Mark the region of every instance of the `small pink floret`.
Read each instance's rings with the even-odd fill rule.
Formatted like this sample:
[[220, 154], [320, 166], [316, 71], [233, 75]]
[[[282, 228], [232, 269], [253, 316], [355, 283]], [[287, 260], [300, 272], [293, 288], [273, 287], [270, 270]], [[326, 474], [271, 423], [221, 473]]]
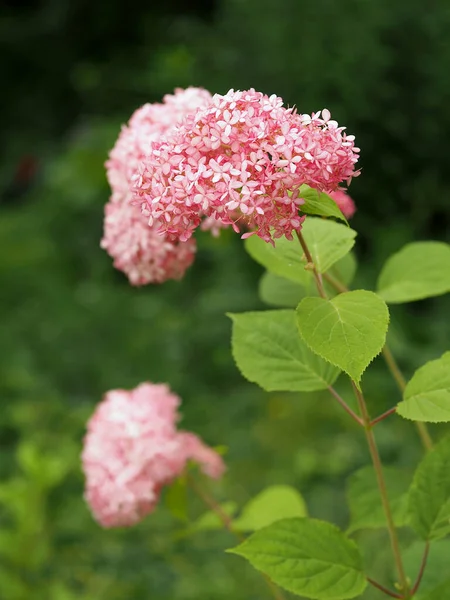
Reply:
[[161, 489], [172, 482], [182, 474], [189, 460], [197, 461], [205, 474], [213, 478], [220, 478], [225, 470], [224, 462], [218, 454], [206, 445], [194, 434], [177, 430], [179, 398], [164, 384], [143, 383], [133, 390], [113, 390], [107, 393], [88, 422], [82, 455], [82, 464], [86, 479], [85, 498], [96, 520], [105, 528], [130, 526], [138, 522], [154, 510], [159, 500]]

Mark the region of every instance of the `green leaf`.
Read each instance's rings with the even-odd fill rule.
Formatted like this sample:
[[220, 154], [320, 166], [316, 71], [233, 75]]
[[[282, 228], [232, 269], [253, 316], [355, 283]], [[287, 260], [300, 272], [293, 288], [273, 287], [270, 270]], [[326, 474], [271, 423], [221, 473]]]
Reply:
[[[316, 296], [318, 293], [314, 277], [311, 272], [307, 271], [307, 280], [304, 285], [295, 282], [279, 276], [267, 271], [263, 275], [260, 281], [259, 288], [259, 295], [262, 301], [270, 305], [281, 307], [295, 308], [303, 297], [308, 296]], [[350, 284], [354, 276], [356, 269], [356, 260], [353, 253], [349, 252], [326, 272], [334, 278], [346, 286]], [[326, 281], [324, 281], [325, 289], [329, 297], [333, 297], [337, 293], [334, 287]]]
[[312, 256], [315, 265], [319, 273], [324, 273], [330, 269], [333, 265], [347, 254], [352, 248], [355, 242], [356, 232], [345, 225], [324, 219], [309, 217], [305, 221], [302, 227], [302, 234]]
[[232, 345], [233, 356], [239, 369], [248, 380], [257, 384], [267, 391], [312, 391], [324, 389], [333, 383], [339, 374], [338, 370], [313, 353], [301, 339], [296, 328], [295, 310], [274, 310], [227, 315], [233, 320]]
[[378, 279], [377, 290], [380, 296], [388, 303], [396, 303], [409, 302], [443, 294], [450, 291], [450, 245], [440, 242], [427, 241], [408, 244], [387, 260]]
[[242, 531], [254, 531], [266, 526], [280, 519], [294, 517], [303, 517], [307, 516], [307, 508], [302, 496], [297, 490], [290, 486], [284, 485], [275, 485], [265, 489], [253, 499], [249, 501], [243, 509], [241, 514], [233, 523], [234, 529]]
[[328, 195], [316, 189], [310, 187], [305, 184], [300, 187], [299, 197], [304, 199], [305, 203], [300, 207], [300, 211], [306, 214], [327, 217], [334, 217], [348, 224], [347, 220], [333, 199]]
[[363, 572], [362, 559], [356, 544], [349, 539], [336, 527], [330, 523], [308, 518], [295, 518], [278, 521], [254, 533], [239, 546], [229, 551], [244, 557], [257, 569], [269, 576], [279, 586], [295, 594], [318, 600], [343, 600], [356, 597], [363, 592], [366, 586], [366, 579]]
[[280, 307], [295, 308], [304, 295], [307, 288], [298, 283], [270, 272], [266, 271], [261, 278], [259, 284], [259, 295], [262, 301], [269, 305]]
[[450, 533], [450, 437], [446, 437], [428, 453], [417, 468], [409, 494], [409, 509], [411, 524], [418, 534], [425, 540], [433, 540], [441, 538]]
[[[376, 476], [373, 467], [368, 466], [359, 470], [348, 479], [347, 498], [351, 516], [350, 523], [347, 533], [352, 533], [360, 529], [373, 528], [386, 528], [386, 519], [380, 497]], [[394, 468], [384, 468], [383, 470], [388, 492], [394, 522], [397, 527], [406, 526], [408, 518], [408, 490], [410, 478], [407, 474]]]
[[416, 421], [435, 422], [450, 422], [450, 352], [446, 352], [442, 357], [436, 360], [430, 361], [417, 370], [405, 388], [403, 396], [403, 401], [398, 404], [397, 411], [402, 417]]
[[364, 371], [376, 355], [380, 352], [384, 345], [389, 321], [389, 314], [386, 304], [373, 292], [359, 290], [341, 294], [330, 300], [325, 300], [321, 298], [306, 298], [301, 301], [297, 309], [297, 321], [300, 333], [303, 339], [314, 352], [323, 358], [344, 371], [358, 384]]
[[[418, 595], [414, 595], [414, 600], [444, 600], [450, 596], [445, 595], [444, 590], [450, 592], [449, 566], [450, 544], [450, 540], [440, 540], [431, 544], [425, 570], [420, 585]], [[403, 561], [406, 573], [410, 580], [414, 582], [418, 575], [424, 554], [425, 546], [424, 542], [414, 542], [403, 554]], [[440, 591], [441, 595], [436, 594]]]
[[305, 270], [306, 260], [302, 259], [303, 255], [303, 251], [298, 239], [288, 240], [284, 237], [275, 240], [275, 247], [255, 235], [245, 239], [245, 247], [249, 255], [257, 262], [263, 266], [269, 271], [279, 276], [304, 285], [308, 284], [309, 273]]

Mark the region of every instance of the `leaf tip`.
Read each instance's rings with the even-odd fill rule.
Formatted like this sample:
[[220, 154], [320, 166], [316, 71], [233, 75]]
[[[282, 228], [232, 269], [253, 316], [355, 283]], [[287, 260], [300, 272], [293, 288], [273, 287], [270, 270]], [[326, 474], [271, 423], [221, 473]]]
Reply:
[[239, 544], [238, 546], [231, 548], [226, 549], [225, 552], [229, 554], [233, 554], [241, 556], [244, 556], [244, 554], [241, 549], [241, 547], [245, 544]]

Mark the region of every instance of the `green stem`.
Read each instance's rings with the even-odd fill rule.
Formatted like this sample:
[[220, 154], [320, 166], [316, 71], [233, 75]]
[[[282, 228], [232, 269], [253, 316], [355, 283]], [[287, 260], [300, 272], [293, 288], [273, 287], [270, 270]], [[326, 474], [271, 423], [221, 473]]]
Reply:
[[[395, 380], [402, 395], [406, 387], [406, 382], [389, 348], [386, 343], [382, 351], [383, 356], [390, 372]], [[415, 424], [425, 450], [430, 450], [433, 446], [433, 442], [427, 427], [425, 423], [416, 421]]]
[[378, 485], [385, 515], [392, 549], [401, 587], [401, 591], [404, 595], [405, 600], [409, 597], [409, 586], [404, 569], [401, 555], [399, 542], [390, 506], [381, 462], [366, 403], [363, 394], [352, 381], [352, 385], [360, 408], [368, 445], [376, 475]]
[[[189, 485], [194, 492], [210, 510], [216, 514], [222, 523], [225, 529], [235, 536], [239, 543], [243, 542], [245, 538], [235, 530], [232, 525], [232, 520], [215, 500], [215, 499], [206, 493], [202, 488], [198, 486], [195, 480], [188, 474], [187, 479]], [[275, 600], [285, 600], [284, 596], [277, 586], [272, 582], [268, 576], [263, 573], [259, 572], [270, 590], [272, 595]]]
[[305, 240], [302, 235], [300, 230], [297, 230], [296, 233], [309, 265], [310, 265], [312, 271], [315, 279], [317, 288], [321, 297], [327, 300], [327, 296], [323, 285], [322, 276], [317, 270], [311, 254]]

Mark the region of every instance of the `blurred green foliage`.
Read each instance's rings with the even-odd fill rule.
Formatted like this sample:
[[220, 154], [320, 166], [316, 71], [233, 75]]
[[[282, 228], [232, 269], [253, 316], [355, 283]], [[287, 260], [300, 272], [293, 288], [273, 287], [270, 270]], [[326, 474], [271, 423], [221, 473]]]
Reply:
[[[378, 270], [389, 254], [411, 239], [448, 239], [450, 225], [447, 132], [450, 126], [449, 1], [394, 3], [389, 0], [229, 0], [133, 4], [56, 0], [2, 4], [0, 16], [1, 138], [0, 191], [0, 599], [5, 600], [189, 600], [260, 599], [268, 595], [257, 575], [242, 561], [221, 551], [235, 542], [226, 533], [200, 533], [190, 540], [176, 534], [180, 528], [163, 505], [139, 527], [124, 531], [103, 531], [93, 522], [84, 503], [79, 458], [85, 422], [106, 389], [133, 386], [144, 380], [167, 381], [183, 399], [184, 427], [197, 431], [210, 444], [226, 444], [229, 475], [212, 489], [220, 500], [233, 500], [240, 506], [268, 484], [291, 483], [304, 494], [310, 514], [346, 526], [349, 518], [344, 503], [344, 479], [368, 460], [365, 445], [353, 426], [325, 394], [266, 394], [244, 381], [231, 361], [230, 323], [223, 313], [262, 308], [256, 292], [261, 269], [250, 261], [240, 240], [227, 231], [217, 240], [201, 235], [196, 263], [183, 281], [133, 290], [100, 248], [103, 206], [109, 194], [102, 165], [121, 125], [143, 101], [156, 101], [176, 86], [201, 85], [213, 92], [249, 86], [280, 95], [306, 113], [325, 107], [356, 136], [362, 149], [362, 174], [351, 186], [359, 210], [351, 225], [360, 232], [356, 252], [368, 268], [357, 275], [359, 285], [373, 288]], [[392, 309], [391, 345], [406, 373], [448, 349], [450, 327], [448, 298], [439, 298]], [[421, 454], [414, 428], [394, 417], [379, 429], [378, 437], [385, 462], [412, 468]], [[398, 400], [397, 392], [378, 359], [364, 381], [373, 413], [382, 412]], [[386, 544], [385, 533], [358, 534], [374, 572], [388, 573], [389, 556], [375, 557], [377, 548]], [[18, 168], [25, 155], [37, 163], [38, 174]], [[188, 511], [194, 519], [204, 510], [192, 497]]]

